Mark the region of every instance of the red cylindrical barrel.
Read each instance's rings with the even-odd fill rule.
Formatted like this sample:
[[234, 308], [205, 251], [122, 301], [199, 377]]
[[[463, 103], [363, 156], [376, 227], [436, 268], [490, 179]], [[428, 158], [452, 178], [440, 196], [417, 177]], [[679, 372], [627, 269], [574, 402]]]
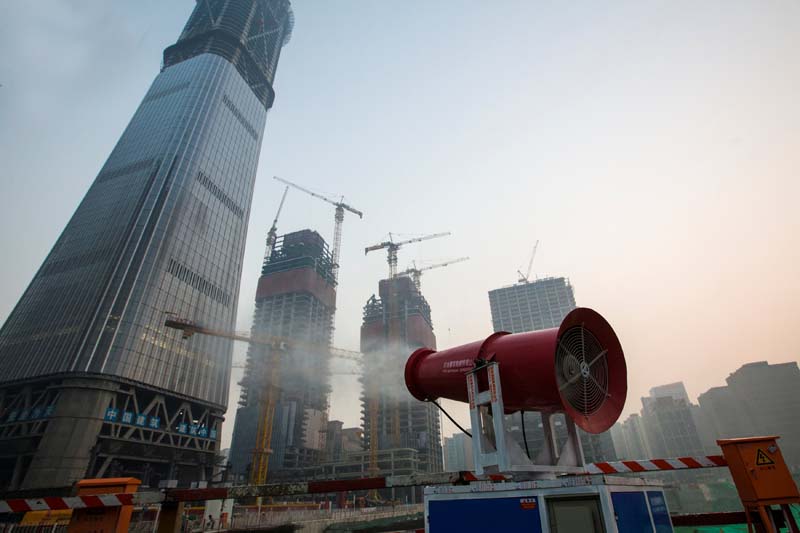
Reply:
[[515, 334], [497, 332], [483, 340], [437, 352], [427, 348], [417, 349], [406, 362], [405, 379], [408, 390], [418, 400], [425, 401], [443, 398], [468, 402], [465, 374], [474, 368], [477, 360], [496, 361], [499, 365], [504, 405], [507, 412], [524, 411], [564, 411], [584, 430], [594, 433], [605, 431], [618, 419], [624, 405], [627, 392], [626, 366], [621, 346], [612, 328], [602, 316], [589, 308], [577, 308], [569, 313], [558, 328]]

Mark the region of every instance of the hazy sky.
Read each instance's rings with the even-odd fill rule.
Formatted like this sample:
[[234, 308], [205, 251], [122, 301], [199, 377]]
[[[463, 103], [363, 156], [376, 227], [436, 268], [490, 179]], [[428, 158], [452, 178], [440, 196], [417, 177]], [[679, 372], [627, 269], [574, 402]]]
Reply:
[[[692, 399], [749, 360], [797, 361], [800, 320], [798, 168], [800, 161], [800, 3], [789, 1], [624, 1], [612, 2], [295, 0], [296, 28], [278, 66], [275, 104], [268, 117], [250, 224], [238, 320], [238, 329], [249, 329], [265, 234], [275, 213], [282, 188], [270, 178], [277, 174], [329, 194], [342, 194], [366, 216], [345, 220], [335, 344], [357, 350], [362, 306], [387, 271], [384, 254], [363, 255], [363, 246], [381, 241], [388, 232], [415, 234], [452, 230], [453, 236], [400, 250], [401, 267], [413, 259], [433, 261], [469, 254], [472, 261], [430, 272], [423, 280], [440, 347], [475, 340], [491, 333], [487, 290], [514, 282], [536, 239], [541, 241], [534, 269], [537, 275], [563, 275], [572, 279], [578, 303], [603, 313], [619, 334], [628, 362], [629, 393], [625, 414], [641, 409], [640, 397], [652, 386], [683, 379]], [[0, 251], [0, 321], [5, 320], [112, 149], [159, 69], [162, 49], [175, 41], [194, 4], [194, 0], [1, 0], [0, 5]], [[333, 208], [291, 191], [279, 226], [281, 232], [312, 227], [331, 240]], [[332, 416], [358, 425], [357, 384], [354, 377], [338, 377], [332, 402]], [[449, 403], [459, 419], [467, 423], [466, 408]], [[229, 440], [235, 408], [230, 408], [224, 433]]]

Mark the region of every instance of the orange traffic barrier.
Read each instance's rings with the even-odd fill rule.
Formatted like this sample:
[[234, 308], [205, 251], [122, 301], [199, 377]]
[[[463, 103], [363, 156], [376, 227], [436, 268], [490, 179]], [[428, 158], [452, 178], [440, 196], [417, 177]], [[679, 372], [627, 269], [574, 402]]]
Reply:
[[[124, 533], [128, 531], [133, 509], [133, 505], [120, 505], [122, 506], [80, 508], [74, 510], [68, 529], [68, 533], [84, 533], [107, 532]], [[111, 495], [121, 493], [135, 493], [141, 483], [137, 478], [109, 478], [105, 479], [87, 479], [77, 482], [78, 497], [94, 496], [101, 500], [101, 495]]]

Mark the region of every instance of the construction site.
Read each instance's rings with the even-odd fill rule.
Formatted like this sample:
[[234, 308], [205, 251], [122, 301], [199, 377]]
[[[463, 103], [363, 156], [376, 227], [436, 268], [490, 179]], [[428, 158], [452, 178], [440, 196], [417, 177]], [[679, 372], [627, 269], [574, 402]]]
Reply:
[[[498, 330], [483, 340], [438, 351], [431, 308], [422, 291], [423, 273], [466, 261], [468, 256], [398, 271], [398, 252], [417, 243], [449, 236], [444, 232], [399, 240], [393, 235], [363, 251], [385, 253], [389, 272], [363, 306], [359, 352], [332, 346], [344, 211], [362, 217], [359, 210], [278, 177], [286, 186], [267, 236], [250, 332], [218, 330], [180, 316], [166, 315], [163, 327], [178, 332], [183, 342], [202, 336], [246, 343], [247, 352], [230, 453], [213, 480], [181, 487], [180, 481], [162, 481], [158, 487], [143, 486], [137, 477], [89, 478], [69, 487], [6, 494], [0, 501], [0, 531], [13, 531], [15, 521], [77, 531], [99, 518], [121, 531], [237, 530], [244, 531], [419, 531], [494, 531], [496, 512], [504, 512], [502, 531], [670, 532], [674, 531], [728, 531], [726, 524], [746, 523], [760, 532], [796, 531], [800, 496], [773, 436], [720, 440], [723, 454], [626, 460], [617, 459], [608, 429], [617, 421], [626, 393], [625, 359], [617, 337], [604, 318], [590, 309], [576, 307], [570, 284], [553, 278], [531, 279], [535, 245], [526, 273], [519, 272], [519, 283], [490, 294], [492, 314], [520, 333]], [[681, 507], [665, 480], [675, 475], [729, 469], [745, 511], [684, 514], [670, 513], [669, 507]], [[333, 249], [318, 232], [308, 228], [279, 235], [279, 219], [290, 188], [334, 206]], [[361, 427], [350, 428], [329, 417], [335, 359], [346, 361], [361, 387]], [[470, 438], [469, 469], [445, 469], [442, 444], [442, 412]], [[470, 405], [470, 430], [459, 426], [440, 404], [441, 397]], [[518, 315], [528, 300], [541, 316]]]
[[[364, 306], [359, 355], [331, 349], [344, 210], [361, 217], [363, 213], [341, 202], [326, 198], [285, 179], [275, 178], [287, 185], [272, 226], [268, 232], [262, 272], [255, 297], [256, 304], [240, 398], [229, 457], [230, 467], [229, 479], [257, 483], [303, 479], [352, 479], [365, 476], [416, 475], [443, 471], [439, 410], [432, 404], [416, 402], [394, 377], [401, 374], [407, 353], [417, 348], [436, 345], [430, 307], [421, 291], [422, 273], [465, 261], [466, 257], [398, 272], [398, 250], [408, 245], [449, 235], [445, 232], [404, 240], [388, 240], [365, 249], [365, 253], [386, 250], [389, 275], [378, 282], [378, 294], [370, 297]], [[358, 431], [358, 448], [344, 447], [342, 423], [328, 418], [332, 357], [343, 357], [358, 364], [352, 373], [360, 375], [362, 424]], [[277, 223], [290, 187], [335, 206], [333, 250], [314, 230], [304, 230], [277, 236]], [[360, 496], [374, 504], [384, 502], [421, 503], [421, 488], [375, 491]], [[197, 327], [195, 332], [212, 334]], [[276, 348], [276, 339], [284, 345]]]
[[[321, 149], [316, 176], [296, 159], [257, 196], [255, 184], [279, 60], [294, 31], [294, 13], [290, 0], [197, 0], [176, 42], [164, 50], [159, 72], [117, 144], [0, 331], [0, 533], [152, 533], [192, 533], [210, 531], [445, 533], [800, 533], [800, 433], [796, 421], [800, 369], [796, 362], [748, 362], [693, 401], [681, 380], [657, 385], [639, 399], [641, 373], [666, 374], [674, 362], [645, 359], [658, 342], [680, 352], [688, 345], [664, 325], [637, 314], [648, 302], [618, 304], [618, 282], [635, 276], [615, 271], [586, 292], [593, 299], [611, 294], [598, 308], [578, 304], [571, 278], [601, 267], [588, 253], [558, 275], [537, 275], [540, 243], [500, 214], [503, 232], [476, 226], [464, 241], [452, 236], [448, 222], [493, 216], [451, 216], [450, 207], [471, 184], [469, 175], [436, 200], [442, 218], [387, 216], [356, 239], [349, 229], [388, 205], [406, 215], [410, 203], [436, 196], [408, 180], [390, 194], [366, 195], [381, 178], [336, 179], [319, 171], [330, 163]], [[627, 343], [634, 329], [667, 331], [662, 341]], [[454, 337], [449, 332], [469, 305], [478, 317], [492, 316], [479, 327], [466, 320]], [[244, 260], [248, 233], [259, 235], [258, 258]], [[489, 234], [480, 258], [459, 254]], [[522, 247], [531, 252], [517, 271], [508, 264]], [[266, 204], [270, 212], [254, 229], [247, 224]], [[480, 269], [458, 281], [459, 270], [478, 263]], [[555, 255], [571, 253], [569, 241], [553, 247]], [[334, 89], [322, 107], [339, 106]], [[381, 257], [381, 274], [366, 262]], [[503, 203], [518, 201], [502, 187]], [[355, 245], [356, 254], [343, 253], [343, 243]], [[566, 235], [571, 221], [557, 220]], [[361, 284], [343, 282], [351, 273]], [[256, 286], [241, 283], [250, 274]]]

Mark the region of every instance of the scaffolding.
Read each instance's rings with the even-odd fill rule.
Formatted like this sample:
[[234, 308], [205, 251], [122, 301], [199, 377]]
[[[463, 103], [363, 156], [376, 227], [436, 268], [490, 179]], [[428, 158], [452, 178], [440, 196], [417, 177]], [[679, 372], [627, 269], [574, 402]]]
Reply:
[[379, 283], [379, 296], [372, 295], [364, 305], [361, 341], [361, 347], [364, 357], [363, 391], [361, 396], [364, 449], [379, 454], [388, 449], [409, 448], [417, 451], [421, 470], [425, 472], [438, 472], [443, 470], [439, 414], [433, 405], [419, 402], [413, 399], [396, 379], [383, 380], [383, 376], [402, 375], [405, 360], [410, 350], [423, 345], [435, 347], [430, 306], [411, 278], [402, 276], [383, 280]]
[[[252, 421], [261, 395], [274, 393], [277, 399], [273, 420], [269, 470], [271, 479], [283, 469], [294, 469], [312, 466], [323, 460], [325, 452], [324, 433], [327, 424], [330, 381], [329, 352], [298, 347], [292, 349], [280, 362], [280, 377], [276, 385], [265, 387], [261, 369], [269, 366], [269, 348], [251, 345], [248, 351], [245, 375], [240, 383], [241, 391], [231, 452], [231, 460], [236, 476], [246, 473], [248, 454], [256, 430]], [[335, 299], [334, 263], [327, 245], [319, 234], [309, 229], [278, 236], [273, 252], [263, 265], [251, 335], [260, 338], [275, 336], [301, 342], [306, 346], [329, 346], [332, 340]], [[321, 285], [328, 289], [323, 297], [317, 290]], [[261, 292], [265, 285], [270, 290]]]

